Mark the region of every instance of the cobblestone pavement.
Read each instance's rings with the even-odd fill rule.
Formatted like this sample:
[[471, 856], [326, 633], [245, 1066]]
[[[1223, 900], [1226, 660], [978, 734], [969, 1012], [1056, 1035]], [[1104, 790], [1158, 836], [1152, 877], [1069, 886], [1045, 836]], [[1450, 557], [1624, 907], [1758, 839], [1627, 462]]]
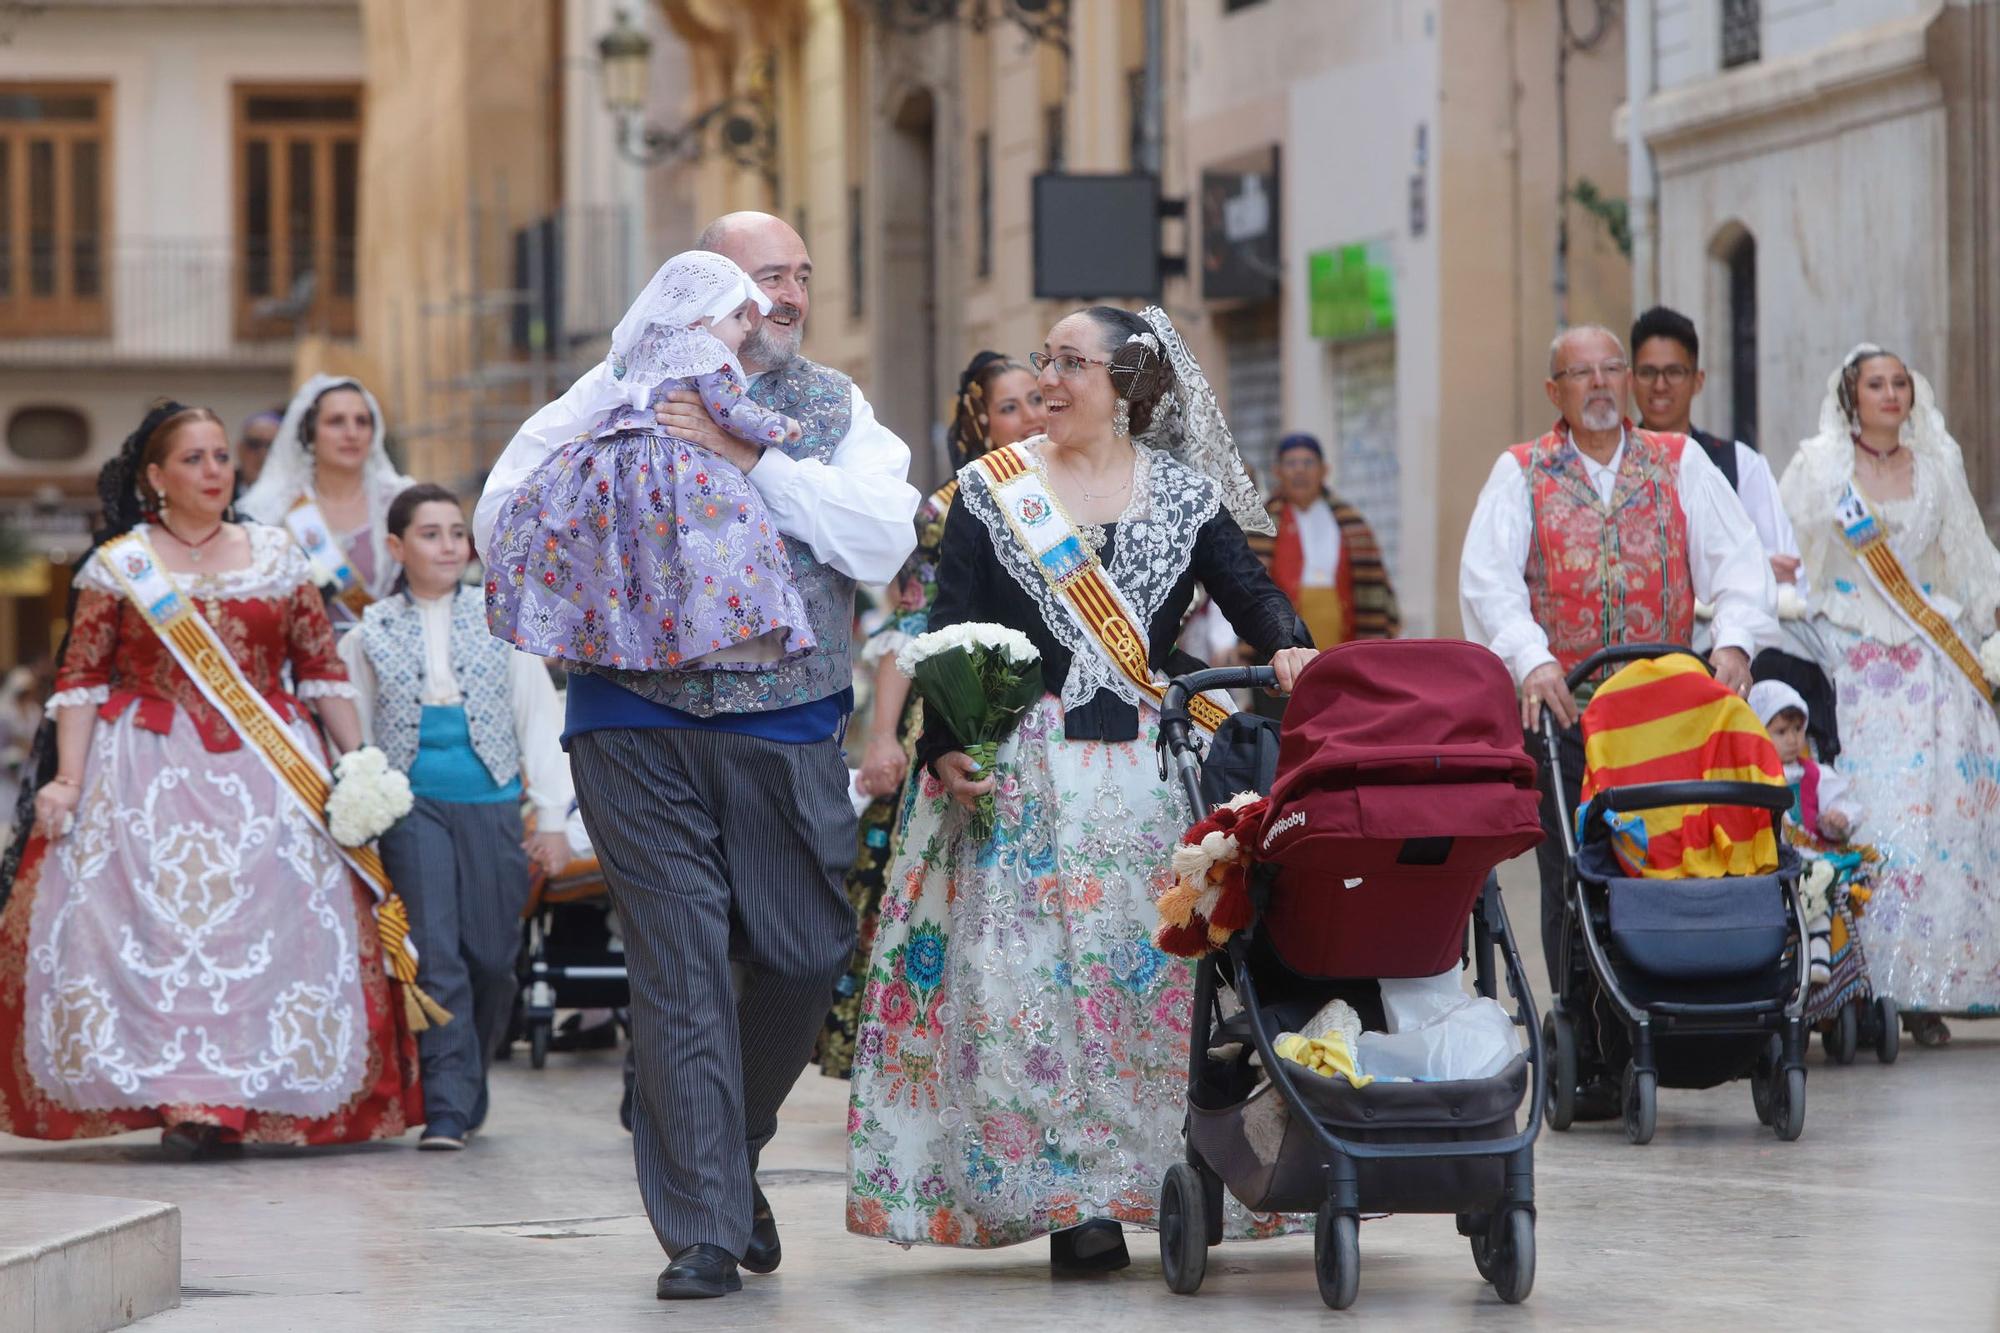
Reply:
[[[1211, 1256], [1208, 1283], [1192, 1300], [1167, 1293], [1151, 1235], [1133, 1233], [1134, 1266], [1108, 1278], [1052, 1278], [1042, 1243], [991, 1253], [906, 1251], [842, 1231], [845, 1085], [805, 1072], [762, 1176], [784, 1233], [785, 1265], [726, 1301], [666, 1306], [651, 1298], [662, 1257], [637, 1203], [627, 1137], [616, 1124], [620, 1064], [616, 1052], [554, 1057], [539, 1074], [519, 1061], [499, 1067], [489, 1128], [464, 1155], [417, 1154], [408, 1143], [319, 1151], [256, 1150], [237, 1160], [192, 1165], [163, 1162], [152, 1134], [65, 1146], [0, 1137], [0, 1181], [18, 1188], [171, 1200], [184, 1210], [184, 1305], [139, 1327], [175, 1331], [391, 1330], [866, 1329], [1167, 1328], [1174, 1320], [1317, 1329], [1335, 1318], [1317, 1300], [1307, 1239], [1234, 1244]], [[1352, 1313], [1374, 1326], [1431, 1329], [2000, 1328], [2000, 1270], [1991, 1257], [2000, 1225], [2000, 1024], [1966, 1024], [1946, 1050], [1905, 1049], [1897, 1066], [1830, 1067], [1814, 1048], [1805, 1138], [1782, 1145], [1754, 1121], [1747, 1086], [1662, 1094], [1655, 1143], [1634, 1149], [1615, 1123], [1544, 1135], [1538, 1151], [1540, 1277], [1525, 1307], [1503, 1307], [1480, 1280], [1448, 1217], [1396, 1217], [1363, 1225], [1361, 1295]], [[1516, 922], [1534, 921], [1532, 876], [1508, 893]]]

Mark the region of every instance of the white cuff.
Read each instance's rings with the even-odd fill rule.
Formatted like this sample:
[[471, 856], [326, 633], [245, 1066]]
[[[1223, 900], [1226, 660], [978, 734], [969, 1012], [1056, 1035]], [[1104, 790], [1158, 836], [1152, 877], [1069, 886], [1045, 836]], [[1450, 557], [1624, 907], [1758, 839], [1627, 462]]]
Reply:
[[800, 466], [799, 462], [781, 450], [767, 447], [758, 461], [746, 475], [768, 503], [775, 503], [790, 490]]
[[864, 668], [875, 669], [884, 657], [892, 657], [900, 653], [901, 649], [911, 641], [911, 637], [907, 632], [897, 629], [881, 629], [864, 641], [859, 660]]
[[87, 687], [76, 687], [53, 694], [46, 702], [44, 708], [45, 716], [52, 719], [56, 717], [59, 710], [66, 707], [97, 706], [108, 701], [110, 692], [107, 684]]
[[1525, 682], [1527, 677], [1542, 666], [1557, 663], [1557, 659], [1548, 649], [1545, 643], [1526, 648], [1516, 654], [1511, 664], [1517, 686]]
[[358, 699], [358, 691], [351, 682], [319, 679], [307, 679], [299, 682], [296, 695], [302, 702], [325, 698]]

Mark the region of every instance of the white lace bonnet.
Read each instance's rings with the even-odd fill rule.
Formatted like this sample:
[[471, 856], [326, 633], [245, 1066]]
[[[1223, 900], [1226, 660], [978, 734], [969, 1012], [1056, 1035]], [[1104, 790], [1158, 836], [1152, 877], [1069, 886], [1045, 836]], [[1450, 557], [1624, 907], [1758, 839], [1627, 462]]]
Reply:
[[652, 390], [664, 380], [708, 373], [736, 363], [730, 349], [699, 323], [724, 317], [748, 301], [767, 314], [771, 306], [770, 299], [740, 266], [720, 253], [692, 249], [672, 257], [659, 268], [613, 331], [607, 364], [622, 401], [638, 408], [647, 405]]

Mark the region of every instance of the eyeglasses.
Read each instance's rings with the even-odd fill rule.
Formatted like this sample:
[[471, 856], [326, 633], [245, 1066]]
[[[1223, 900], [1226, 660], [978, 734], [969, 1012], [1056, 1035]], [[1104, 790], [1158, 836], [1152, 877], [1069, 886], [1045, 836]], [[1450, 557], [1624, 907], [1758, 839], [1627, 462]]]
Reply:
[[1611, 360], [1594, 365], [1575, 366], [1554, 372], [1553, 379], [1575, 384], [1584, 383], [1600, 375], [1607, 380], [1623, 375], [1630, 368], [1624, 360]]
[[1693, 375], [1692, 368], [1677, 364], [1663, 367], [1649, 365], [1636, 367], [1632, 372], [1641, 383], [1650, 384], [1663, 379], [1669, 386], [1678, 387], [1688, 381]]
[[1109, 369], [1111, 365], [1110, 361], [1093, 359], [1072, 354], [1051, 355], [1040, 352], [1034, 352], [1029, 355], [1029, 363], [1038, 374], [1052, 364], [1056, 367], [1059, 376], [1066, 379], [1073, 379], [1081, 375], [1086, 365], [1102, 366]]

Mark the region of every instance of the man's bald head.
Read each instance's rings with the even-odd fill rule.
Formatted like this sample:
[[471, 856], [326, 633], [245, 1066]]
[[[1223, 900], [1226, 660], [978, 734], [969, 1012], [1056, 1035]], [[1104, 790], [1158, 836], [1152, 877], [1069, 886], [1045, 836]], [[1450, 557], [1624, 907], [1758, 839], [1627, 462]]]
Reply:
[[809, 289], [812, 267], [803, 239], [784, 219], [755, 210], [724, 214], [708, 224], [697, 237], [696, 247], [725, 255], [741, 266], [772, 300], [772, 309], [745, 341], [739, 355], [745, 369], [754, 372], [782, 367], [798, 355], [809, 307]]

